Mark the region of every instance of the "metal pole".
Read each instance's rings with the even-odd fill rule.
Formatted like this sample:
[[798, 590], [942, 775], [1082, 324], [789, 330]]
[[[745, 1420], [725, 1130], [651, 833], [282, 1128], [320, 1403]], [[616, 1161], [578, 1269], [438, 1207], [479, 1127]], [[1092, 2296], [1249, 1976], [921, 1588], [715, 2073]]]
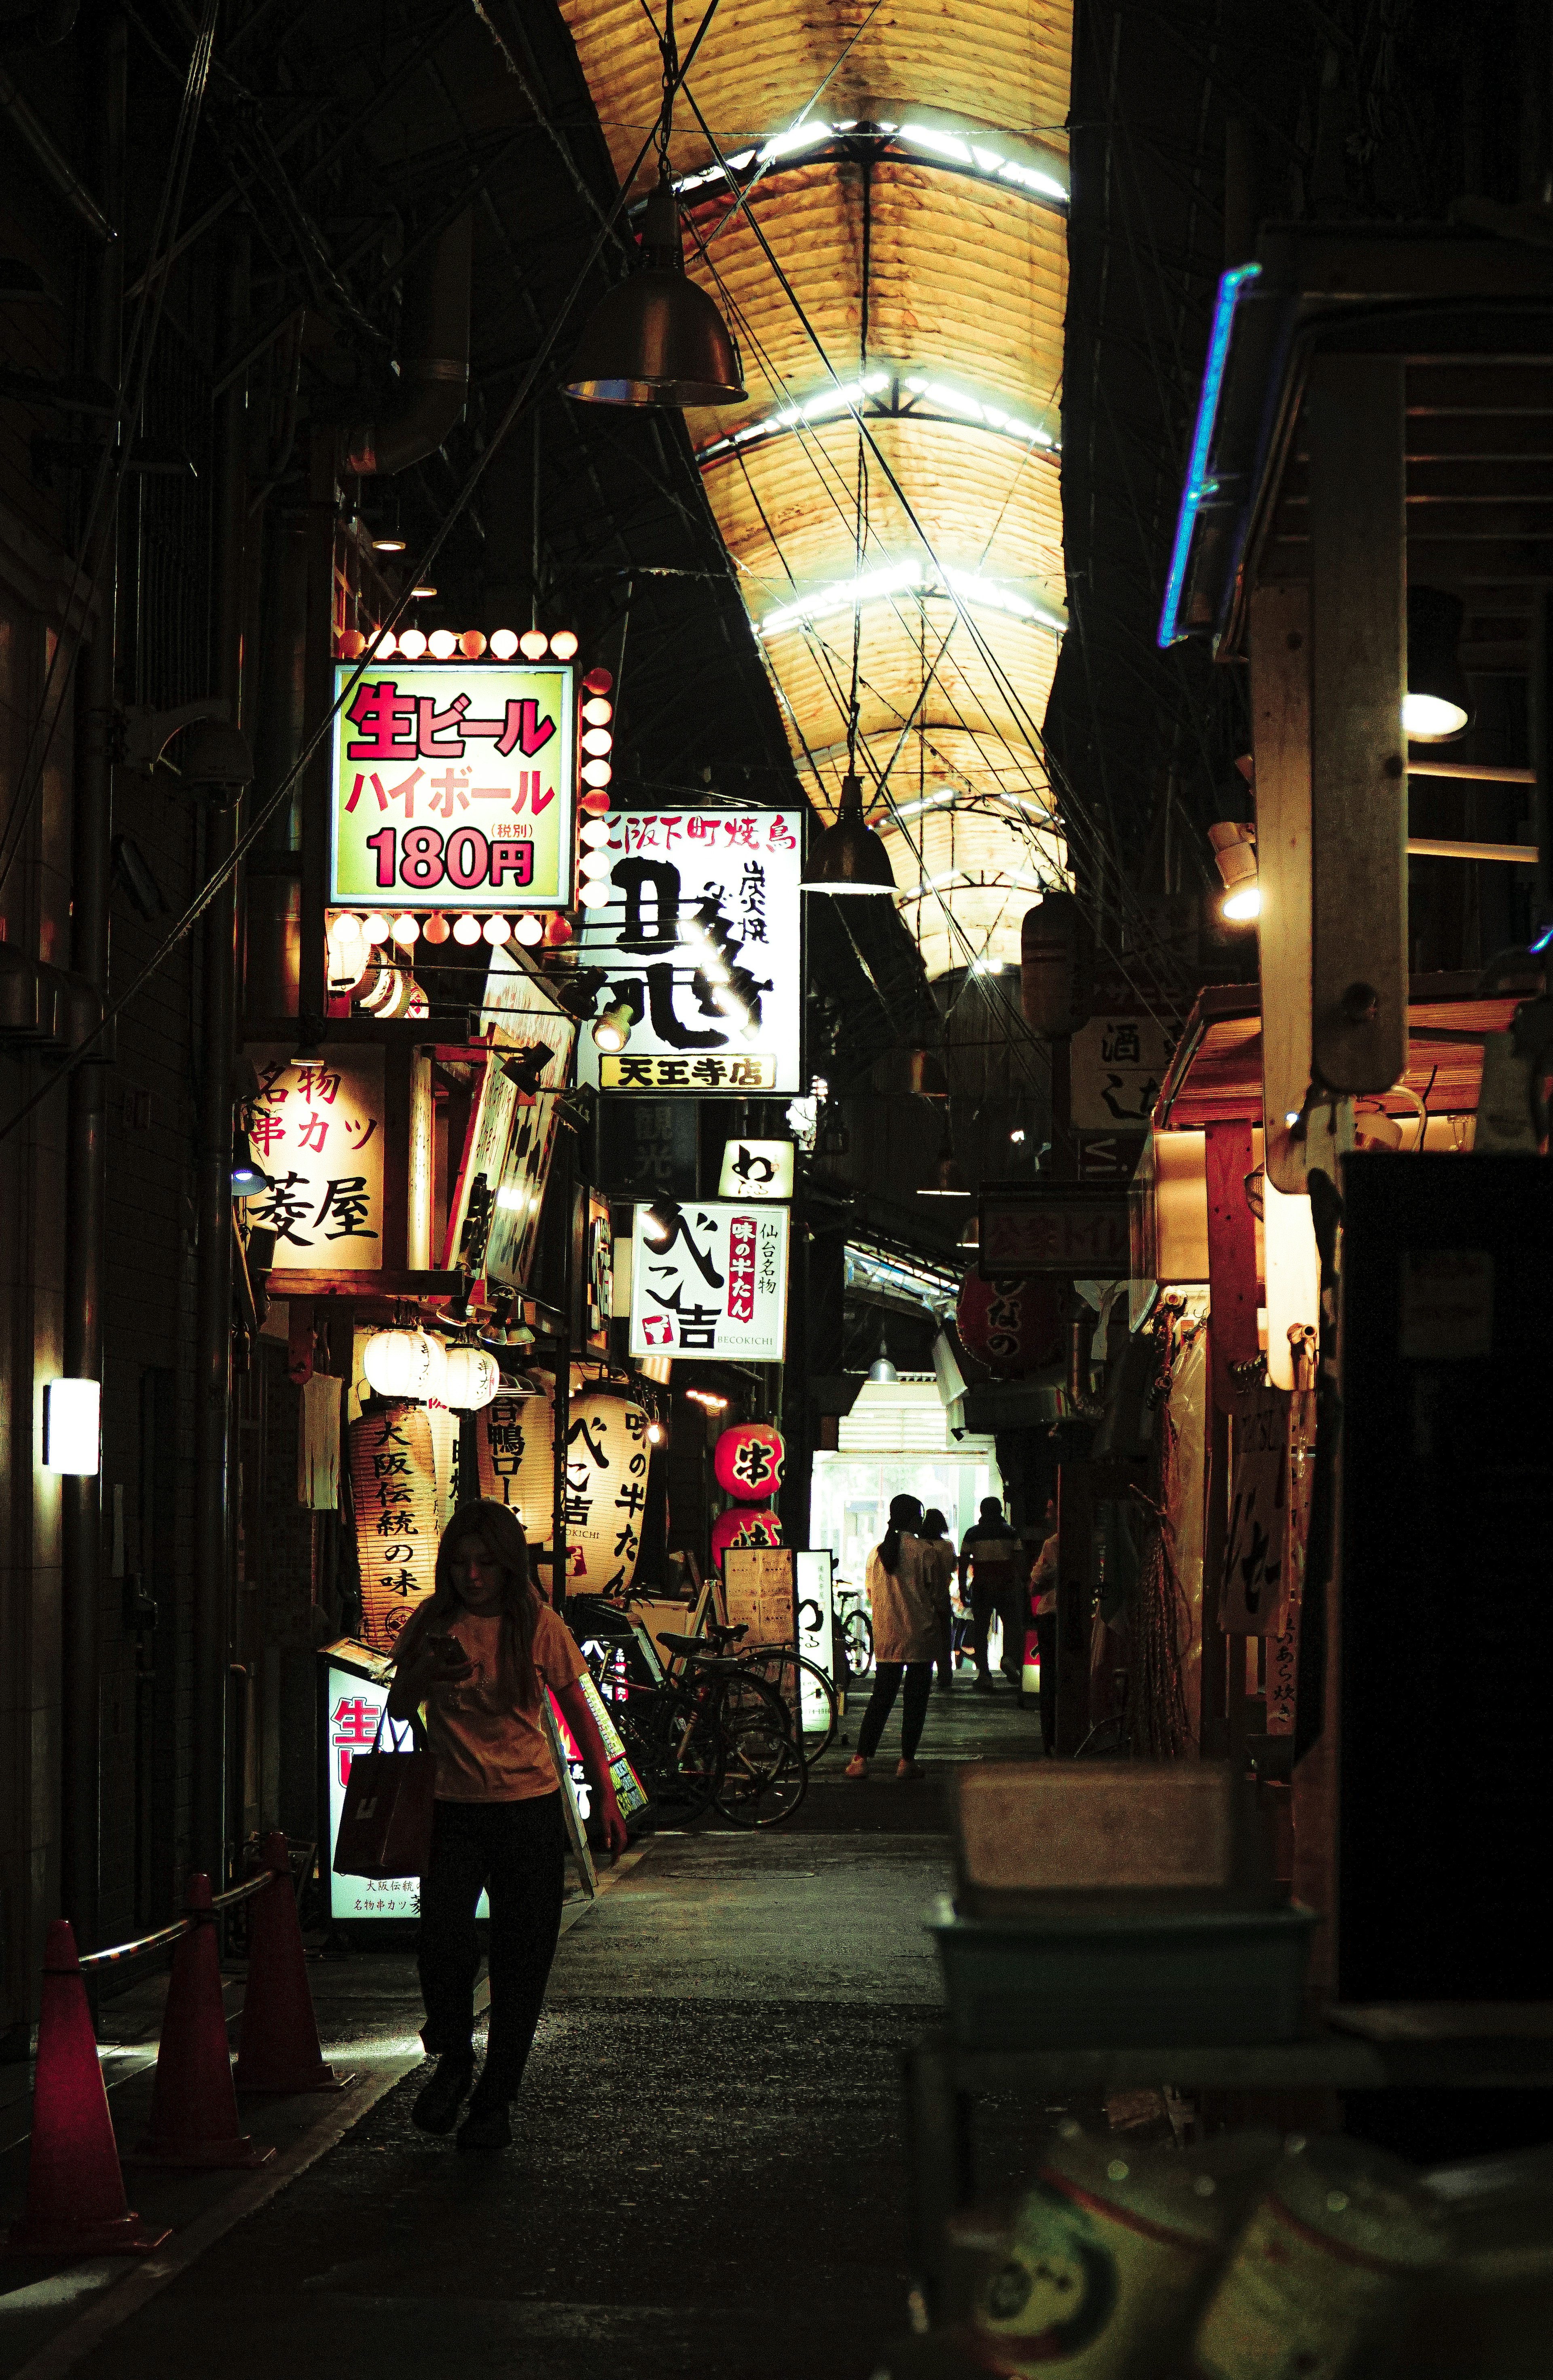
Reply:
[[[231, 1652], [231, 1438], [233, 1243], [231, 1181], [238, 892], [231, 878], [206, 914], [201, 957], [202, 1011], [196, 1196], [198, 1216], [195, 1588], [193, 1620], [193, 1721], [192, 1864], [222, 1886], [228, 1867], [226, 1744]], [[246, 580], [246, 382], [240, 376], [224, 394], [219, 421], [213, 661], [216, 688], [230, 703], [235, 722], [242, 710]], [[237, 347], [247, 317], [247, 238], [230, 243], [226, 350]], [[205, 850], [212, 872], [229, 856], [238, 830], [238, 808], [211, 814]]]
[[553, 1447], [552, 1604], [557, 1613], [564, 1616], [566, 1601], [567, 1545], [567, 1453], [570, 1427], [570, 1369], [577, 1284], [576, 1256], [576, 1172], [574, 1131], [564, 1124], [555, 1159], [563, 1165], [564, 1233], [562, 1324], [557, 1351], [553, 1411]]
[[[102, 1592], [101, 1475], [67, 1475], [62, 1482], [62, 1625], [68, 1689], [61, 1693], [61, 1894], [79, 1944], [94, 1948], [98, 1938], [100, 1873], [100, 1606]], [[72, 866], [71, 967], [101, 997], [108, 984], [114, 711], [116, 612], [116, 528], [106, 536], [95, 587], [96, 614], [78, 680]], [[103, 1370], [103, 1287], [105, 1177], [104, 1050], [76, 1070], [68, 1087], [64, 1300], [64, 1357], [67, 1376], [101, 1380]], [[124, 18], [115, 16], [103, 29], [97, 99], [100, 187], [115, 224], [123, 217], [127, 37]], [[115, 387], [121, 369], [123, 244], [115, 237], [103, 248], [96, 282], [91, 335], [92, 370]]]

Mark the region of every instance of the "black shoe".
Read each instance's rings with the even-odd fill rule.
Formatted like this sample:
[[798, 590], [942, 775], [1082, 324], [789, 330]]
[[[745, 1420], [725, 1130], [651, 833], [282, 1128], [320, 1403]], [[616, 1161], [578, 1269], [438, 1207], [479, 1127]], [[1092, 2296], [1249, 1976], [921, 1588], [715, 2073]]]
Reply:
[[449, 2054], [439, 2058], [436, 2073], [418, 2095], [411, 2109], [411, 2119], [419, 2130], [443, 2136], [452, 2131], [457, 2120], [459, 2105], [471, 2089], [474, 2077], [473, 2053]]
[[978, 1693], [991, 1694], [994, 1690], [990, 1677], [986, 1675], [978, 1675], [974, 1683], [973, 1691]]
[[481, 2105], [477, 2097], [458, 2131], [456, 2145], [461, 2154], [495, 2154], [511, 2144], [512, 2135], [509, 2106], [504, 2102]]

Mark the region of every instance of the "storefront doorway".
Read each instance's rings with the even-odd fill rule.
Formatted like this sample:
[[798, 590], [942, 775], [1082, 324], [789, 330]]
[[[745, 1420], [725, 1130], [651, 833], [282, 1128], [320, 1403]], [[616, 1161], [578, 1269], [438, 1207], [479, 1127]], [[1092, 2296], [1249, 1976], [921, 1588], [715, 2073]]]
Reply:
[[837, 1584], [863, 1588], [867, 1554], [886, 1532], [890, 1500], [906, 1492], [946, 1513], [951, 1539], [958, 1546], [985, 1496], [1003, 1494], [990, 1437], [952, 1437], [934, 1376], [902, 1375], [894, 1383], [866, 1382], [850, 1415], [840, 1421], [838, 1450], [817, 1451], [813, 1458], [810, 1545], [833, 1549]]

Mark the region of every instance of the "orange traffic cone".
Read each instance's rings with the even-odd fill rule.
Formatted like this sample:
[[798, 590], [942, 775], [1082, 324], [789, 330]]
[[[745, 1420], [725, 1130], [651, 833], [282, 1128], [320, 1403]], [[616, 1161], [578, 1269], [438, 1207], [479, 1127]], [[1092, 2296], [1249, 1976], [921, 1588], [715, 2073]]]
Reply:
[[70, 1924], [61, 1919], [52, 1924], [47, 1933], [33, 2105], [26, 2214], [9, 2232], [10, 2252], [85, 2257], [149, 2252], [167, 2239], [170, 2233], [128, 2210], [83, 1978]]
[[342, 2090], [351, 2077], [338, 2077], [322, 2058], [307, 1973], [285, 1835], [276, 1831], [266, 1838], [263, 1860], [273, 1880], [253, 1901], [249, 1973], [235, 2079], [240, 2092], [291, 2094]]
[[126, 2162], [218, 2168], [252, 2168], [266, 2162], [275, 2152], [240, 2133], [222, 1996], [220, 1967], [208, 1876], [190, 1876], [184, 1911], [196, 1921], [175, 1951], [155, 2076], [150, 2127]]

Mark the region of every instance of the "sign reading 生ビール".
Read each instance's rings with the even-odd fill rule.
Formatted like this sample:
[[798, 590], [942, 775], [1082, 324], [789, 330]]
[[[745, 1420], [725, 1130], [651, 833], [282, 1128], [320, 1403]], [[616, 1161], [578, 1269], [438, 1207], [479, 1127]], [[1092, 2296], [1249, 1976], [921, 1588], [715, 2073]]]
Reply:
[[670, 1354], [676, 1358], [780, 1362], [783, 1355], [787, 1286], [789, 1209], [775, 1206], [747, 1208], [738, 1203], [664, 1200], [634, 1208], [630, 1352], [634, 1356]]
[[803, 1089], [800, 1060], [802, 820], [798, 812], [728, 808], [612, 814], [608, 844], [607, 903], [588, 911], [588, 963], [605, 970], [610, 1002], [628, 1002], [636, 1017], [624, 1049], [604, 1053], [585, 1032], [578, 1045], [579, 1076], [605, 1089], [648, 1094], [745, 1091], [795, 1095]]
[[[566, 905], [571, 902], [576, 769], [574, 672], [564, 665], [518, 666], [464, 661], [416, 663], [391, 660], [363, 675], [334, 718], [330, 901], [339, 906], [424, 911], [449, 907], [493, 910]], [[337, 698], [355, 676], [354, 663], [336, 669]]]

